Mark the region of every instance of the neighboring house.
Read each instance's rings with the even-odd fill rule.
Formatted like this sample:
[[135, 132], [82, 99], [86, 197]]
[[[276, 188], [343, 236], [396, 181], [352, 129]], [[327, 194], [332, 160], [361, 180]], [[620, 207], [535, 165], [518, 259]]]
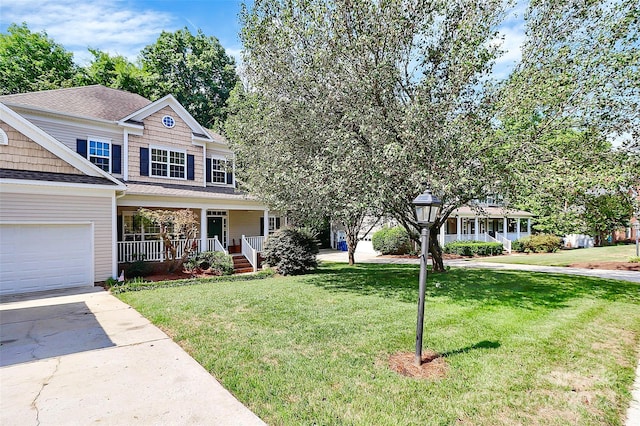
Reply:
[[[489, 197], [484, 200], [475, 202], [473, 207], [465, 206], [453, 211], [447, 220], [441, 227], [438, 234], [438, 239], [441, 246], [453, 241], [474, 241], [497, 242], [502, 243], [506, 251], [511, 252], [511, 243], [523, 237], [531, 235], [531, 220], [534, 215], [526, 211], [505, 208], [499, 198]], [[399, 226], [397, 222], [389, 218], [385, 218], [377, 220], [368, 218], [364, 228], [371, 231], [366, 234], [358, 236], [360, 241], [370, 241], [374, 232], [385, 226]], [[338, 249], [341, 242], [346, 240], [344, 232], [339, 226], [331, 226], [331, 246]], [[365, 247], [369, 247], [369, 243], [365, 243]]]
[[491, 241], [503, 243], [505, 250], [511, 253], [511, 243], [523, 237], [531, 235], [531, 220], [534, 216], [530, 212], [505, 208], [498, 199], [489, 198], [479, 202], [473, 207], [464, 206], [453, 211], [444, 225], [443, 223], [438, 236], [441, 246], [452, 241]]
[[254, 269], [265, 236], [280, 226], [280, 218], [269, 214], [267, 207], [251, 197], [236, 190], [233, 154], [222, 137], [202, 127], [172, 95], [153, 102], [134, 94], [97, 85], [83, 87], [0, 96], [0, 294], [89, 285], [117, 276], [122, 263], [135, 260], [164, 261], [165, 252], [156, 227], [144, 222], [136, 213], [140, 207], [155, 209], [192, 209], [200, 219], [197, 249], [238, 252], [247, 257]]

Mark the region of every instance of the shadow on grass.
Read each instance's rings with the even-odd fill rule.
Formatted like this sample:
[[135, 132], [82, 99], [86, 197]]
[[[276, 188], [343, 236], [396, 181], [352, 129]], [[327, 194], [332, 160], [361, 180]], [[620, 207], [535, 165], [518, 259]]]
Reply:
[[463, 354], [477, 349], [497, 349], [502, 345], [496, 341], [489, 341], [485, 340], [477, 343], [473, 345], [458, 349], [445, 352], [440, 354], [440, 356], [445, 357], [449, 357], [455, 355]]
[[[462, 302], [474, 301], [481, 304], [492, 305], [505, 305], [523, 308], [535, 308], [544, 307], [551, 308], [564, 307], [570, 299], [587, 297], [631, 303], [640, 303], [640, 285], [628, 282], [558, 274], [537, 273], [522, 271], [499, 271], [461, 268], [451, 270], [446, 273], [428, 273], [426, 298], [447, 298], [453, 301]], [[341, 264], [325, 264], [314, 274], [307, 278], [308, 283], [331, 291], [346, 292], [390, 298], [406, 302], [416, 302], [417, 296], [419, 265], [378, 264], [363, 264], [352, 266]]]

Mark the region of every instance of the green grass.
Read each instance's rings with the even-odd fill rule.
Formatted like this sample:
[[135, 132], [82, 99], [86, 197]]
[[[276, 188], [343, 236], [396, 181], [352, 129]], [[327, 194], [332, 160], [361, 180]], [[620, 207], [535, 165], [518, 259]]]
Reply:
[[631, 257], [635, 256], [635, 245], [618, 245], [617, 246], [586, 248], [582, 249], [562, 250], [555, 253], [535, 254], [527, 254], [515, 253], [509, 256], [503, 256], [479, 258], [473, 260], [488, 262], [515, 264], [523, 264], [547, 266], [566, 266], [577, 263], [618, 262], [627, 262]]
[[640, 285], [631, 283], [574, 276], [539, 274], [524, 272], [454, 269], [443, 275], [429, 275], [425, 315], [424, 347], [442, 354], [450, 369], [446, 378], [435, 380], [419, 380], [398, 375], [388, 367], [388, 357], [393, 353], [414, 351], [418, 270], [416, 265], [357, 265], [327, 264], [311, 275], [240, 282], [218, 283], [119, 294], [121, 298], [167, 332], [242, 402], [269, 424], [370, 425], [502, 425], [522, 424], [623, 425], [632, 387], [640, 340]]

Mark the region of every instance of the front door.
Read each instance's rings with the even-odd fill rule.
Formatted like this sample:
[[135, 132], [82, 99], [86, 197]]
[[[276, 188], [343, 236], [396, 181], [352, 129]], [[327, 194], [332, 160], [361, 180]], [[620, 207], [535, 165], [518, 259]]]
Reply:
[[223, 217], [207, 217], [207, 234], [208, 238], [213, 238], [217, 236], [219, 241], [224, 245], [223, 236]]

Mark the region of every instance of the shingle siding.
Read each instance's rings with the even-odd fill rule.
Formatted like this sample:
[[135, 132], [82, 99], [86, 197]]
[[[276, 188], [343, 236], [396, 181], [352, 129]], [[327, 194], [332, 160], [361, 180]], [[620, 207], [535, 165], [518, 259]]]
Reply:
[[[128, 180], [135, 181], [157, 183], [165, 183], [190, 186], [204, 184], [203, 163], [203, 148], [192, 144], [192, 132], [189, 126], [169, 107], [165, 107], [144, 119], [144, 132], [143, 136], [129, 135], [129, 168]], [[152, 146], [184, 150], [189, 155], [194, 155], [194, 180], [171, 179], [140, 175], [140, 148], [148, 148]], [[166, 115], [171, 115], [175, 121], [175, 126], [170, 129], [163, 126], [161, 118]]]
[[71, 174], [84, 174], [44, 148], [3, 121], [0, 121], [0, 127], [8, 135], [8, 145], [0, 145], [0, 168], [9, 169]]

